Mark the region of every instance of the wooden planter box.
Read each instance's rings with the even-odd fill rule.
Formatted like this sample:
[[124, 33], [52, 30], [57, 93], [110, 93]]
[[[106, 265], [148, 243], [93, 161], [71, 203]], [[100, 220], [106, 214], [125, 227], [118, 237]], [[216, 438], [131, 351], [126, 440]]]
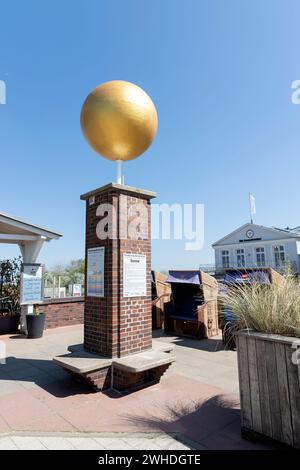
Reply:
[[300, 354], [295, 354], [296, 348], [292, 347], [297, 338], [286, 337], [277, 335], [265, 334], [247, 330], [242, 330], [236, 334], [241, 407], [241, 418], [242, 434], [249, 438], [262, 435], [266, 436], [299, 449], [300, 445], [300, 364], [296, 365], [292, 361], [293, 354], [300, 359]]

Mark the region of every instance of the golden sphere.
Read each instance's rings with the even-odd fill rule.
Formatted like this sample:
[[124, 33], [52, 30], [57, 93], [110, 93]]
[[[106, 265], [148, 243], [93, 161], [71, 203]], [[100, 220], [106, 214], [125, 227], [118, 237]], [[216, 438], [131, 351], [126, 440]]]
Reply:
[[155, 106], [151, 99], [141, 88], [134, 84], [126, 81], [109, 81], [99, 86], [88, 95], [82, 107], [80, 120], [83, 133], [86, 139], [93, 149], [104, 157], [110, 160], [120, 160], [125, 161], [133, 159], [137, 157], [147, 150], [154, 138], [157, 130], [158, 122], [157, 114]]

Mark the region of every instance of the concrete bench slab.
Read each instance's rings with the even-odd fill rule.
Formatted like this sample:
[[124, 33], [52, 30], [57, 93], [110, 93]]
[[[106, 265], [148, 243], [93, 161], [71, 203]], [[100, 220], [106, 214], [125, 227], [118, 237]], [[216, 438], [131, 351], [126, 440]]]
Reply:
[[113, 358], [115, 359], [100, 356], [87, 352], [82, 347], [80, 351], [78, 347], [75, 352], [55, 357], [52, 359], [56, 364], [68, 370], [81, 375], [113, 365], [129, 372], [137, 373], [157, 367], [166, 364], [174, 362], [175, 358], [169, 351], [172, 351], [172, 348], [167, 348], [168, 353], [161, 350], [151, 349], [151, 350], [122, 358]]
[[137, 373], [141, 372], [158, 367], [165, 364], [170, 364], [175, 361], [175, 356], [168, 353], [152, 349], [148, 351], [124, 357], [125, 358], [115, 358], [113, 361], [113, 367], [119, 368], [128, 372]]
[[95, 355], [82, 350], [81, 352], [72, 353], [59, 356], [53, 358], [53, 361], [58, 365], [64, 368], [73, 372], [81, 375], [107, 367], [109, 367], [112, 363], [112, 359]]

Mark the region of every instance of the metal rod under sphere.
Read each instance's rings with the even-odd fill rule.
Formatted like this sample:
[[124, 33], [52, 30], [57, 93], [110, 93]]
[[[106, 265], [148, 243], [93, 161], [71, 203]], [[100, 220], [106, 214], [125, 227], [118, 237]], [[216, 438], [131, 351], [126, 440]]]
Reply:
[[116, 180], [117, 184], [122, 184], [122, 161], [120, 160], [116, 160]]

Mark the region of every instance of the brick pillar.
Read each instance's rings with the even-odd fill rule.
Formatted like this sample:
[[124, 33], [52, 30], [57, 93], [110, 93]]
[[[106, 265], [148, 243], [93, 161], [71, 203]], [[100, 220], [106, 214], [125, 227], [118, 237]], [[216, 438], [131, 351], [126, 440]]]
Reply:
[[[86, 243], [85, 254], [87, 262], [89, 250], [95, 248], [104, 247], [104, 291], [103, 296], [93, 294], [89, 295], [87, 284], [89, 279], [86, 271], [84, 323], [84, 346], [87, 351], [110, 357], [121, 357], [150, 349], [152, 345], [151, 283], [151, 268], [150, 199], [155, 198], [155, 193], [117, 184], [112, 183], [81, 196], [81, 199], [86, 201]], [[146, 288], [142, 295], [132, 296], [132, 289], [129, 296], [124, 296], [123, 287], [123, 254], [140, 255], [141, 262], [146, 261]], [[133, 262], [139, 257], [126, 256], [127, 262]], [[141, 285], [137, 291], [141, 294]]]

